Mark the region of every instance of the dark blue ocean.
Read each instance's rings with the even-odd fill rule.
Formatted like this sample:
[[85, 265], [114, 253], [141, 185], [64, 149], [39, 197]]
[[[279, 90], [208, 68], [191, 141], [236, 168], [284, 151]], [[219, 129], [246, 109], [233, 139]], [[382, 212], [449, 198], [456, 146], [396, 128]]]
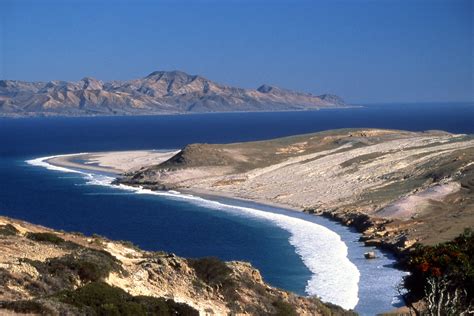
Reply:
[[[222, 211], [204, 203], [196, 203], [191, 200], [144, 194], [138, 194], [106, 186], [93, 185], [82, 174], [58, 172], [27, 164], [26, 160], [47, 156], [83, 152], [141, 149], [176, 149], [194, 142], [223, 143], [265, 139], [338, 128], [371, 127], [418, 131], [434, 129], [458, 133], [474, 133], [474, 104], [454, 103], [450, 104], [431, 104], [373, 105], [360, 108], [325, 110], [306, 112], [204, 114], [167, 116], [72, 118], [46, 118], [0, 119], [0, 214], [67, 231], [77, 231], [87, 234], [100, 234], [112, 239], [129, 240], [147, 250], [164, 250], [188, 257], [217, 256], [225, 260], [246, 260], [261, 270], [265, 280], [274, 285], [304, 295], [307, 284], [313, 274], [301, 253], [297, 253], [294, 238], [300, 223], [288, 230], [288, 221], [282, 224], [257, 216], [243, 215], [236, 211]], [[255, 204], [220, 199], [221, 203], [237, 205], [322, 225], [339, 234], [348, 248], [348, 258], [360, 272], [357, 295], [360, 300], [355, 309], [365, 316], [389, 310], [397, 303], [394, 287], [403, 273], [390, 267], [394, 260], [385, 254], [380, 260], [368, 261], [361, 257], [367, 249], [357, 242], [358, 233], [322, 218]]]

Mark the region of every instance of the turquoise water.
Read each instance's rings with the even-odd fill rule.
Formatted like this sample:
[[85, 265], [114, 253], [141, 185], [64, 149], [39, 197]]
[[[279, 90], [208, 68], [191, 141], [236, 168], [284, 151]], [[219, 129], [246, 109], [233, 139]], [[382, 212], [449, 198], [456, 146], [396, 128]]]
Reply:
[[[110, 187], [99, 181], [103, 175], [88, 175], [55, 171], [27, 164], [26, 160], [51, 155], [82, 152], [139, 149], [175, 149], [192, 142], [228, 142], [263, 139], [341, 127], [382, 127], [415, 130], [442, 129], [458, 133], [473, 133], [474, 107], [468, 104], [405, 105], [377, 106], [361, 109], [302, 112], [221, 114], [147, 117], [0, 119], [0, 213], [59, 229], [101, 234], [113, 239], [130, 240], [144, 249], [171, 251], [181, 256], [194, 257], [213, 255], [228, 260], [246, 260], [260, 269], [266, 281], [276, 286], [302, 294], [316, 293], [339, 303], [351, 305], [359, 298], [355, 309], [366, 316], [391, 309], [396, 303], [396, 291], [394, 287], [401, 277], [401, 272], [390, 267], [394, 259], [385, 256], [375, 261], [364, 260], [362, 255], [367, 249], [357, 242], [359, 235], [347, 228], [321, 218], [253, 204], [242, 206], [240, 201], [220, 201], [221, 204], [241, 206], [252, 211], [213, 204], [209, 202], [183, 197], [144, 194]], [[316, 226], [321, 225], [338, 234], [348, 248], [348, 256], [334, 257], [342, 251], [325, 250], [325, 245], [337, 243]], [[320, 273], [315, 277], [317, 269], [324, 269], [329, 262], [329, 268], [347, 270], [355, 265], [361, 276], [354, 296], [355, 272], [345, 279], [336, 273]], [[330, 283], [347, 281], [347, 291], [331, 291]], [[311, 245], [317, 248], [305, 249], [300, 245]], [[309, 233], [301, 233], [300, 228], [307, 230], [314, 230]], [[284, 216], [264, 215], [261, 211]], [[287, 218], [298, 218], [297, 223]]]

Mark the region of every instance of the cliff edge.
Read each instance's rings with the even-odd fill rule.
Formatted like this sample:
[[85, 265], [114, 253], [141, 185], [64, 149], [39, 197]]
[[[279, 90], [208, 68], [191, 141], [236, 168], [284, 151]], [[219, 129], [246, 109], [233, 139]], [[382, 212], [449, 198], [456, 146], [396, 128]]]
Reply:
[[69, 233], [56, 231], [40, 226], [0, 216], [0, 314], [91, 315], [224, 315], [232, 314], [251, 315], [350, 315], [354, 314], [338, 307], [323, 303], [316, 298], [303, 297], [272, 287], [265, 283], [259, 272], [247, 262], [223, 262], [215, 258], [185, 259], [170, 253], [142, 251], [128, 242], [112, 241], [100, 236], [87, 237], [79, 233]]

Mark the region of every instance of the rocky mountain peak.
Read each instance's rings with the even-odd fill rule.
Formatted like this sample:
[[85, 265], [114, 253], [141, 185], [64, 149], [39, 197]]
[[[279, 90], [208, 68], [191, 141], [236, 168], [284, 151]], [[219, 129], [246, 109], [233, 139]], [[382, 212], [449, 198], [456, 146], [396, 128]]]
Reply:
[[336, 95], [332, 94], [322, 94], [324, 95], [319, 95], [318, 97], [323, 100], [333, 104], [339, 105], [343, 105], [345, 104], [344, 100], [340, 97]]
[[261, 86], [257, 88], [257, 92], [258, 91], [262, 93], [268, 93], [275, 89], [277, 87], [270, 86], [272, 85], [264, 84], [262, 85]]
[[7, 87], [13, 86], [13, 82], [8, 80], [0, 80], [0, 87], [6, 88]]
[[158, 80], [162, 79], [166, 80], [185, 79], [190, 79], [195, 77], [197, 76], [190, 75], [184, 72], [176, 70], [172, 70], [174, 71], [155, 71], [151, 73], [147, 76], [144, 78], [149, 79], [154, 79]]
[[94, 78], [90, 77], [86, 77], [82, 79], [81, 79], [79, 83], [81, 86], [82, 84], [82, 89], [93, 90], [99, 90], [103, 88], [103, 83], [100, 81]]

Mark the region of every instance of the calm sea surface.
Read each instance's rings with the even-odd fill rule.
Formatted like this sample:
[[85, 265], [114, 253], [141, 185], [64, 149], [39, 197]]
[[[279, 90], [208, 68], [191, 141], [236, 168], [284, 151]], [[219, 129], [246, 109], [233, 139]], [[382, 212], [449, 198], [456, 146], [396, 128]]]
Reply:
[[[198, 203], [189, 200], [129, 192], [106, 186], [95, 185], [82, 174], [58, 172], [27, 164], [26, 160], [46, 156], [82, 152], [142, 149], [175, 149], [194, 142], [223, 143], [265, 139], [337, 128], [366, 127], [401, 129], [417, 131], [434, 129], [460, 133], [474, 133], [474, 104], [454, 104], [439, 104], [372, 105], [363, 108], [328, 110], [304, 112], [208, 114], [196, 115], [127, 117], [0, 119], [0, 215], [15, 217], [51, 227], [88, 234], [96, 233], [113, 239], [130, 240], [144, 249], [169, 251], [186, 257], [217, 256], [226, 260], [248, 260], [260, 270], [267, 281], [276, 286], [302, 294], [307, 293], [307, 285], [313, 274], [298, 247], [304, 241], [293, 238], [300, 226], [268, 220], [263, 216], [243, 215], [236, 211], [217, 210], [212, 204]], [[368, 250], [357, 242], [358, 233], [322, 218], [250, 203], [220, 200], [220, 202], [291, 217], [325, 226], [340, 235], [348, 248], [348, 258], [360, 271], [357, 311], [366, 315], [391, 309], [396, 303], [394, 287], [403, 273], [392, 268], [393, 259], [385, 255], [381, 259], [370, 261], [362, 259], [362, 253]]]

